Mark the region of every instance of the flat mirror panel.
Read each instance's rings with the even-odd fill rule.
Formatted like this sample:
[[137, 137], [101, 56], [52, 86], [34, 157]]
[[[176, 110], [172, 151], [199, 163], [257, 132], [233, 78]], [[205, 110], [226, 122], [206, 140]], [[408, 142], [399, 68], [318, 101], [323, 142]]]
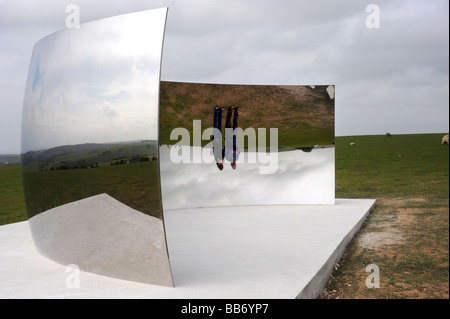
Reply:
[[160, 97], [160, 162], [163, 203], [164, 209], [173, 209], [222, 206], [289, 204], [334, 204], [335, 199], [334, 168], [334, 85], [311, 86], [243, 85], [167, 82], [162, 82]]
[[46, 36], [35, 45], [31, 59], [24, 101], [22, 135], [22, 156], [25, 199], [33, 238], [39, 251], [44, 255], [63, 264], [77, 264], [80, 269], [119, 278], [171, 286], [172, 282], [163, 228], [158, 160], [158, 116], [161, 55], [167, 9], [163, 8], [118, 16], [83, 24], [80, 28], [68, 29]]

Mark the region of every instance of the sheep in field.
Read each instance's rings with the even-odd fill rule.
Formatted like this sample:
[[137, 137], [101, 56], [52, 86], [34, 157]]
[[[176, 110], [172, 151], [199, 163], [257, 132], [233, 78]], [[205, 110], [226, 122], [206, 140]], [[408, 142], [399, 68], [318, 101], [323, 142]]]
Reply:
[[449, 143], [449, 134], [445, 135], [442, 139], [442, 145], [448, 145]]

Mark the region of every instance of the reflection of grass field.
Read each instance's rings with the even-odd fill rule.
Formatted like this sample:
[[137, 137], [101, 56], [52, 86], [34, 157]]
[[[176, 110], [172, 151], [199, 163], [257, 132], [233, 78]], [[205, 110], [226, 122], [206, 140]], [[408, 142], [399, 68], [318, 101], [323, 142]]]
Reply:
[[91, 169], [75, 169], [41, 172], [25, 172], [23, 177], [26, 182], [25, 193], [29, 196], [28, 209], [32, 215], [63, 204], [102, 193], [106, 193], [125, 204], [141, 212], [158, 217], [161, 213], [159, 207], [160, 192], [158, 182], [157, 161], [110, 166], [102, 166]]
[[110, 161], [121, 159], [126, 159], [138, 155], [153, 154], [157, 154], [156, 146], [148, 144], [138, 147], [133, 145], [131, 146], [127, 145], [121, 146], [114, 146], [110, 148], [98, 150], [87, 152], [71, 153], [58, 156], [54, 158], [54, 165], [60, 165], [63, 163], [75, 163], [83, 161], [88, 165], [105, 163], [109, 164]]
[[[322, 298], [449, 298], [449, 147], [440, 145], [442, 134], [422, 134], [418, 135], [395, 135], [391, 138], [379, 136], [336, 137], [336, 198], [373, 198], [378, 200], [378, 204], [358, 234], [350, 244], [344, 257], [323, 294]], [[126, 171], [124, 165], [111, 167], [71, 171], [72, 176], [62, 176], [57, 185], [49, 186], [55, 189], [69, 179], [74, 182], [72, 192], [82, 192], [91, 183], [98, 183], [104, 179], [104, 184], [112, 186], [119, 182], [120, 190], [110, 196], [115, 197], [123, 193], [123, 197], [136, 202], [145, 209], [149, 202], [145, 203], [141, 202], [143, 194], [137, 194], [135, 189], [129, 185], [143, 185], [151, 180], [151, 172], [146, 171], [147, 165], [157, 165], [157, 162], [135, 163], [133, 169]], [[0, 167], [0, 215], [2, 224], [26, 220], [23, 201], [20, 191], [20, 166]], [[366, 266], [373, 263], [380, 267], [381, 289], [367, 289], [364, 281], [368, 275], [365, 271]], [[151, 191], [151, 184], [145, 196], [152, 197], [157, 193]], [[115, 177], [106, 177], [106, 173], [114, 173]], [[356, 146], [350, 146], [350, 142], [356, 142]], [[51, 191], [46, 196], [51, 200]], [[79, 193], [80, 198], [86, 194]], [[136, 177], [141, 175], [146, 178]]]

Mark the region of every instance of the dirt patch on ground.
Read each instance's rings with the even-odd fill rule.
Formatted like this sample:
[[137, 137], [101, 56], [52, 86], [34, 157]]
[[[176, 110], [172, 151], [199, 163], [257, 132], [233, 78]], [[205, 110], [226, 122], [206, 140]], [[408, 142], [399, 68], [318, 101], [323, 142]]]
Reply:
[[420, 198], [413, 198], [411, 199], [389, 199], [379, 201], [378, 205], [385, 210], [382, 215], [373, 217], [371, 225], [366, 228], [365, 231], [360, 233], [356, 240], [358, 250], [367, 249], [377, 252], [384, 255], [392, 255], [395, 251], [392, 246], [405, 244], [407, 234], [405, 232], [414, 221], [415, 216], [421, 212], [421, 208], [404, 208], [405, 205], [413, 203], [421, 203], [427, 200]]
[[404, 237], [398, 232], [394, 230], [390, 229], [382, 232], [374, 232], [366, 233], [359, 237], [358, 241], [358, 245], [362, 248], [367, 249], [371, 249], [377, 251], [386, 250], [390, 246], [402, 243], [404, 241]]
[[387, 206], [395, 208], [397, 207], [401, 207], [407, 205], [409, 204], [407, 203], [423, 203], [427, 201], [427, 199], [425, 198], [415, 197], [417, 198], [396, 198], [382, 199], [378, 201], [378, 203]]
[[[369, 298], [409, 298], [413, 299], [434, 298], [449, 298], [449, 283], [444, 279], [448, 277], [448, 260], [449, 256], [448, 245], [448, 203], [438, 203], [421, 198], [391, 198], [378, 200], [376, 207], [360, 231], [355, 237], [336, 266], [325, 287], [318, 298], [322, 299]], [[380, 289], [368, 289], [366, 282], [367, 275], [366, 266], [373, 263], [378, 264], [381, 274]]]

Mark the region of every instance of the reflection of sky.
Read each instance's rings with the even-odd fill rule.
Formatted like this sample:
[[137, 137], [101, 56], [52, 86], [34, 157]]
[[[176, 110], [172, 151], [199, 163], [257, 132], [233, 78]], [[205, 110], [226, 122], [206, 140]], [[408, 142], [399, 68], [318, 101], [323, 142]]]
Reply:
[[165, 145], [160, 148], [161, 185], [164, 209], [172, 209], [215, 206], [288, 204], [334, 204], [335, 195], [334, 172], [334, 148], [316, 149], [309, 153], [298, 150], [278, 153], [277, 170], [275, 174], [260, 174], [260, 166], [269, 164], [250, 163], [246, 161], [239, 163], [236, 170], [232, 169], [229, 163], [225, 163], [223, 171], [219, 171], [211, 156], [209, 160], [202, 163], [186, 163], [174, 164], [170, 158], [170, 149]]
[[25, 90], [22, 141], [22, 152], [32, 149], [47, 148], [62, 145], [92, 142], [111, 142], [157, 138], [157, 122], [160, 64], [166, 12], [166, 8], [119, 16], [84, 24], [78, 29], [66, 29], [43, 38], [35, 45], [30, 65], [27, 86]]

